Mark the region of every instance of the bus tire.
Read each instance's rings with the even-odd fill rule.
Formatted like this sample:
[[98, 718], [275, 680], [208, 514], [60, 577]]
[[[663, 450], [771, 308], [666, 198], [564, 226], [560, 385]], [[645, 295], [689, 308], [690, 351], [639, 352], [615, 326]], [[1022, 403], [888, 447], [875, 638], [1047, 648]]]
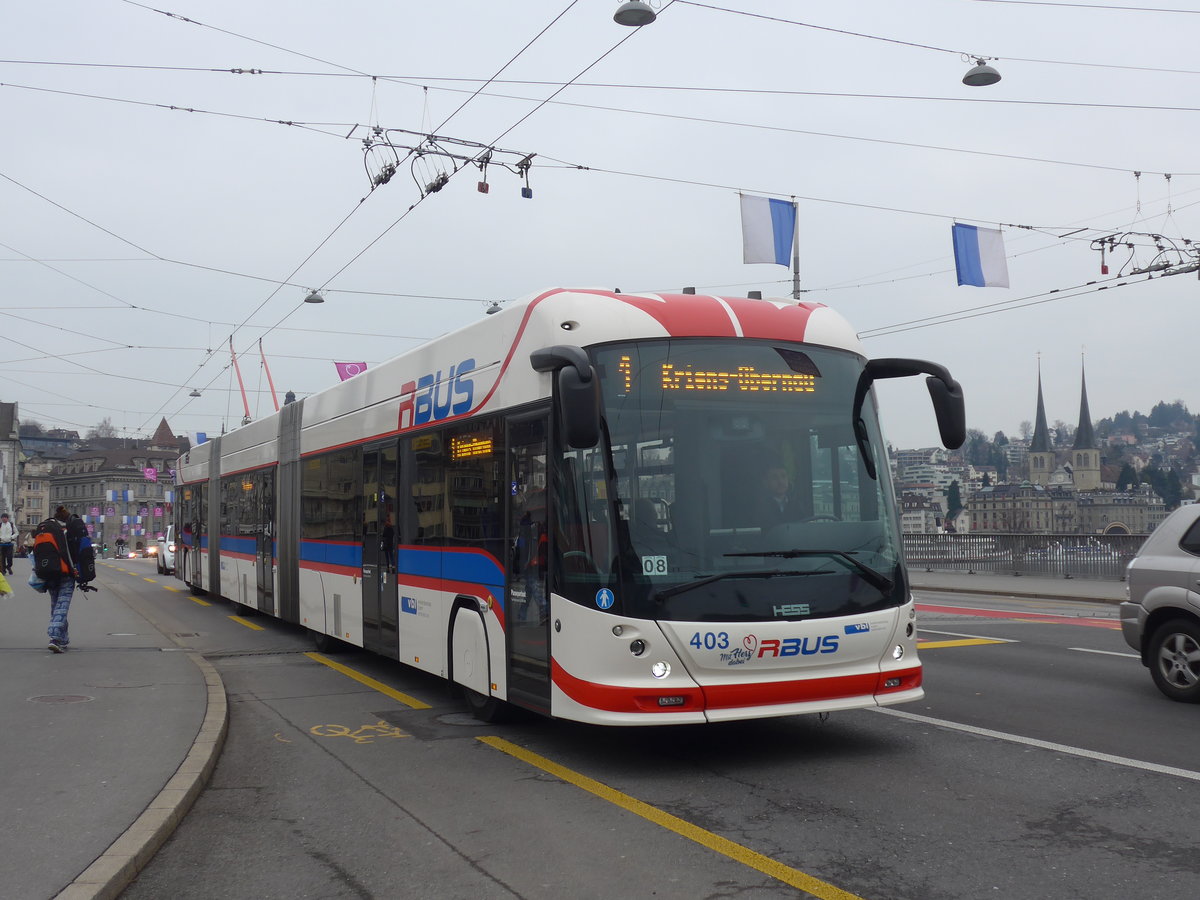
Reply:
[[336, 637], [312, 629], [308, 629], [312, 641], [316, 650], [321, 653], [333, 653], [338, 651], [342, 647], [342, 642]]
[[465, 702], [473, 716], [483, 722], [491, 724], [507, 722], [512, 718], [513, 709], [509, 703], [494, 697], [486, 696], [470, 688], [462, 687], [461, 691]]

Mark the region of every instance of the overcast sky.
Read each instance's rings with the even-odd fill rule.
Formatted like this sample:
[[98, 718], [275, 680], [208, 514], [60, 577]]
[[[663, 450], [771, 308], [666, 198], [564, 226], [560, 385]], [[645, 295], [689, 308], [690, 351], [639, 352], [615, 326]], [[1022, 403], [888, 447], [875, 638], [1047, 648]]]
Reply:
[[[613, 23], [614, 0], [463, 0], [440, 3], [289, 0], [45, 0], [6, 4], [0, 19], [0, 276], [4, 283], [0, 399], [20, 402], [21, 419], [85, 431], [106, 417], [125, 435], [150, 435], [164, 414], [176, 433], [236, 428], [244, 412], [227, 351], [232, 335], [254, 418], [274, 410], [258, 350], [260, 337], [277, 392], [306, 396], [337, 382], [334, 360], [377, 363], [483, 315], [486, 301], [512, 299], [552, 285], [791, 295], [787, 268], [742, 263], [737, 190], [800, 200], [801, 279], [806, 298], [836, 307], [862, 335], [871, 357], [914, 356], [944, 363], [965, 387], [969, 427], [1014, 435], [1034, 413], [1039, 353], [1049, 419], [1077, 423], [1082, 358], [1094, 418], [1180, 399], [1196, 412], [1196, 272], [1152, 280], [1126, 274], [1157, 259], [1146, 238], [1102, 263], [1092, 239], [1129, 231], [1200, 240], [1199, 14], [997, 0], [660, 2], [659, 21], [637, 30]], [[957, 287], [950, 238], [953, 221], [1004, 228], [1011, 288]], [[487, 195], [478, 191], [479, 172], [444, 159], [404, 160], [389, 182], [370, 189], [387, 153], [363, 148], [375, 125], [405, 152], [433, 128], [464, 156], [495, 145]], [[923, 385], [916, 379], [880, 385], [886, 431], [895, 446], [935, 446], [938, 434]], [[991, 87], [964, 87], [965, 55], [992, 57], [1004, 79]], [[526, 198], [523, 178], [498, 166], [534, 153]], [[423, 200], [419, 187], [442, 173], [454, 177]], [[302, 303], [310, 288], [323, 289], [325, 304]]]

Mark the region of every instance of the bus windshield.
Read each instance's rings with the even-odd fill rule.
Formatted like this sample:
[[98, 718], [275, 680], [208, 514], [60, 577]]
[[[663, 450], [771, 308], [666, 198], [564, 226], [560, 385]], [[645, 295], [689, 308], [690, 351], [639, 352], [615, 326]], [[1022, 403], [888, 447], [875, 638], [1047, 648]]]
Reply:
[[901, 605], [907, 598], [890, 474], [872, 396], [864, 404], [861, 442], [852, 423], [853, 400], [865, 360], [851, 353], [822, 347], [738, 339], [666, 339], [607, 345], [591, 350], [602, 389], [604, 436], [597, 448], [564, 451], [555, 472], [557, 505], [556, 590], [572, 600], [640, 618], [686, 621], [766, 621], [848, 615]]

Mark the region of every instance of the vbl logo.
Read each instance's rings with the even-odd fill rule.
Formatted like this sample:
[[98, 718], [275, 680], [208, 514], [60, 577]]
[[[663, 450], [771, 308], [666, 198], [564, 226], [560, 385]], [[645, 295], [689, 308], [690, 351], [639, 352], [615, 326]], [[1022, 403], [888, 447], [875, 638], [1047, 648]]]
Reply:
[[398, 417], [398, 428], [403, 429], [467, 413], [472, 408], [474, 381], [466, 376], [476, 368], [475, 360], [471, 357], [450, 368], [448, 375], [443, 381], [441, 370], [421, 376], [416, 382], [405, 382], [400, 389], [401, 401]]

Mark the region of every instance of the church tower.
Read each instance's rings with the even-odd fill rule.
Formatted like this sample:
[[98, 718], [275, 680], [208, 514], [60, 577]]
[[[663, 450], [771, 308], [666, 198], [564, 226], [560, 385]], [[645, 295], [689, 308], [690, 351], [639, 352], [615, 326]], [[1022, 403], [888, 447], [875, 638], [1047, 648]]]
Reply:
[[1086, 388], [1086, 376], [1081, 363], [1081, 398], [1079, 422], [1070, 456], [1075, 489], [1081, 491], [1097, 490], [1101, 485], [1100, 454], [1090, 416]]
[[1039, 359], [1037, 402], [1035, 425], [1028, 452], [1029, 482], [1038, 485], [1046, 485], [1055, 469], [1055, 454], [1050, 444], [1048, 427], [1045, 413]]

